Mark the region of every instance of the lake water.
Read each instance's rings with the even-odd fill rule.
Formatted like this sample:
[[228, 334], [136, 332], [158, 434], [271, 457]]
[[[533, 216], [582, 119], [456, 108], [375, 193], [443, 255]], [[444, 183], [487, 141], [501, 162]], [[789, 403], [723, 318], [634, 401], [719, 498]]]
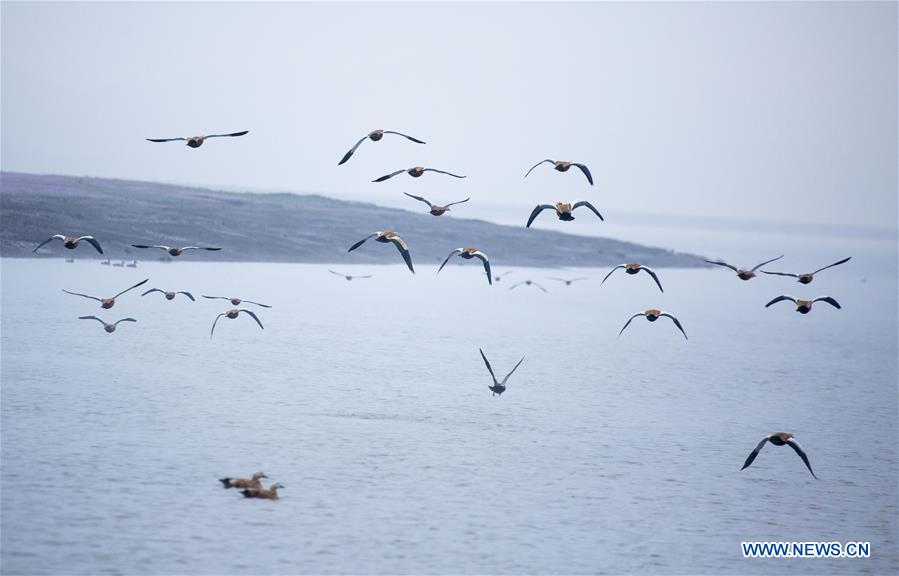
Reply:
[[[315, 265], [201, 263], [189, 256], [171, 264], [143, 262], [136, 269], [104, 267], [91, 260], [2, 260], [2, 566], [4, 574], [560, 573], [883, 574], [897, 571], [897, 331], [895, 243], [885, 271], [866, 265], [864, 254], [819, 276], [808, 288], [774, 276], [742, 283], [726, 270], [660, 270], [664, 294], [644, 275], [616, 274], [600, 287], [606, 268], [553, 271], [520, 269], [489, 288], [477, 261], [436, 271], [424, 265], [414, 277], [401, 266], [329, 266], [375, 278], [348, 282]], [[743, 559], [739, 544], [743, 541], [870, 541], [870, 559]], [[251, 501], [217, 483], [222, 476], [247, 476], [258, 469], [285, 485], [280, 501]], [[147, 276], [151, 287], [192, 291], [198, 302], [127, 293], [107, 312], [95, 302], [61, 293], [60, 288], [108, 296]], [[258, 311], [264, 332], [247, 317], [220, 321], [213, 341], [208, 334], [215, 316], [230, 305], [198, 298], [200, 294], [234, 295], [274, 305]], [[768, 445], [750, 469], [739, 471], [744, 459], [764, 434], [791, 430], [807, 451], [820, 480], [815, 481], [792, 450]], [[786, 291], [800, 297], [830, 294], [844, 304], [841, 311], [820, 303], [805, 317], [786, 302], [765, 310], [767, 300]], [[630, 314], [655, 305], [678, 315], [691, 340], [686, 341], [665, 317], [652, 324], [637, 318], [619, 340], [615, 336]], [[492, 397], [478, 348], [482, 346], [500, 377], [526, 355], [502, 397]], [[97, 323], [76, 319], [84, 314], [139, 320], [107, 335]], [[550, 294], [525, 286], [509, 292], [511, 283], [529, 278], [541, 282]], [[546, 277], [559, 275], [591, 277], [568, 288]], [[822, 265], [845, 256], [841, 250], [810, 262]]]

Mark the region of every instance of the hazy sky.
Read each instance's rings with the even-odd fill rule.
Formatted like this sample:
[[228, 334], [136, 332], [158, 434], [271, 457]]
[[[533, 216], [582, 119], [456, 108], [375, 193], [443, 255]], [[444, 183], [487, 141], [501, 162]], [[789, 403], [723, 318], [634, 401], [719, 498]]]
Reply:
[[[400, 192], [408, 191], [442, 202], [471, 196], [486, 205], [532, 206], [539, 201], [590, 199], [605, 213], [639, 212], [896, 227], [897, 189], [897, 3], [627, 3], [529, 4], [37, 3], [2, 2], [2, 170], [119, 177], [247, 189], [304, 191], [415, 208]], [[350, 163], [336, 167], [339, 158], [362, 134], [379, 127], [407, 132], [429, 142], [424, 147], [398, 139], [364, 143]], [[248, 130], [247, 138], [211, 141], [196, 151], [180, 143], [151, 144], [143, 138]], [[545, 157], [588, 163], [597, 181], [593, 189], [575, 172], [560, 174], [545, 166], [523, 180], [527, 168]], [[404, 175], [379, 185], [368, 182], [379, 175], [417, 163], [469, 175], [461, 181], [428, 173], [416, 181]]]

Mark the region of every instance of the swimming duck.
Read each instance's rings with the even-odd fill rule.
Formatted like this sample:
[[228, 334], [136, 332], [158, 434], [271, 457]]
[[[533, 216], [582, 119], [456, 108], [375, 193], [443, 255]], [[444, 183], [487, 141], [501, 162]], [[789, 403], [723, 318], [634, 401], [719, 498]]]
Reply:
[[451, 257], [458, 254], [462, 259], [469, 260], [476, 257], [482, 261], [488, 280], [488, 284], [492, 285], [492, 278], [488, 256], [483, 252], [475, 248], [469, 247], [467, 248], [458, 248], [449, 253], [449, 254], [438, 269], [437, 273], [439, 273], [447, 263]]
[[375, 142], [380, 141], [385, 134], [392, 134], [401, 136], [416, 143], [425, 144], [425, 142], [410, 136], [394, 131], [378, 129], [371, 132], [359, 140], [343, 157], [337, 165], [341, 165], [348, 161], [352, 156], [356, 150], [367, 138]]
[[531, 286], [535, 286], [543, 291], [543, 292], [548, 293], [546, 289], [539, 284], [531, 280], [526, 280], [519, 282], [510, 286], [509, 291], [521, 285]]
[[574, 282], [580, 281], [588, 279], [587, 277], [581, 277], [569, 279], [565, 279], [556, 277], [550, 277], [547, 279], [563, 282], [566, 286], [570, 286]]
[[125, 265], [125, 263], [123, 259], [121, 262], [112, 264], [113, 267], [124, 267]]
[[211, 329], [210, 338], [212, 339], [217, 322], [220, 318], [224, 316], [230, 319], [234, 319], [237, 318], [240, 312], [244, 312], [250, 316], [254, 319], [261, 329], [265, 329], [256, 315], [255, 313], [247, 309], [239, 308], [241, 309], [232, 309], [219, 314], [216, 318], [213, 324]]
[[494, 396], [502, 394], [506, 389], [506, 383], [509, 378], [523, 361], [524, 356], [504, 378], [501, 382], [497, 380], [490, 364], [482, 350], [478, 349], [481, 355], [485, 364], [493, 379], [493, 385], [488, 387], [493, 393]]
[[359, 279], [365, 279], [373, 277], [371, 275], [357, 276], [343, 274], [329, 269], [328, 271], [333, 274], [340, 276], [344, 278], [348, 281], [358, 278]]
[[374, 238], [377, 242], [384, 243], [393, 243], [401, 254], [409, 270], [414, 274], [414, 270], [411, 259], [410, 253], [406, 244], [396, 232], [388, 230], [383, 231], [378, 231], [373, 233], [354, 244], [348, 250], [349, 253], [355, 250], [369, 239]]
[[281, 483], [274, 483], [267, 489], [260, 488], [258, 489], [254, 489], [248, 488], [241, 491], [244, 496], [248, 498], [255, 498], [276, 500], [279, 499], [277, 492], [278, 488], [285, 488]]
[[107, 258], [105, 261], [100, 261], [101, 265], [109, 265], [111, 264], [110, 259]]
[[601, 283], [602, 285], [618, 268], [623, 268], [625, 272], [631, 275], [635, 275], [642, 270], [650, 275], [658, 286], [661, 292], [664, 292], [661, 284], [655, 272], [649, 268], [635, 263], [629, 263], [625, 264], [622, 264], [615, 267], [606, 275]]
[[755, 271], [767, 264], [783, 258], [783, 255], [761, 263], [749, 270], [736, 267], [723, 261], [717, 261], [703, 260], [706, 262], [715, 265], [723, 266], [731, 269], [736, 272], [737, 276], [742, 280], [747, 281], [756, 276]]
[[137, 267], [137, 262], [138, 261], [134, 260], [132, 262], [127, 264], [126, 266], [128, 267], [135, 268]]
[[146, 283], [149, 279], [148, 278], [122, 291], [110, 298], [101, 298], [84, 294], [72, 292], [64, 289], [62, 291], [68, 294], [79, 296], [95, 300], [101, 303], [101, 308], [105, 309], [109, 309], [113, 307], [117, 298], [125, 293]]
[[182, 294], [188, 297], [192, 301], [196, 301], [192, 294], [186, 291], [166, 291], [156, 288], [152, 288], [143, 293], [142, 296], [145, 296], [150, 293], [159, 292], [163, 294], [167, 300], [173, 300], [177, 294]]
[[433, 204], [425, 198], [407, 193], [403, 194], [429, 205], [429, 212], [431, 215], [438, 216], [443, 215], [445, 212], [450, 211], [450, 206], [467, 202], [471, 199], [467, 198], [463, 200], [449, 203], [444, 206]]
[[33, 253], [36, 253], [38, 249], [55, 239], [62, 240], [64, 248], [69, 249], [75, 249], [82, 240], [89, 243], [101, 254], [103, 254], [103, 250], [100, 244], [94, 237], [89, 235], [77, 237], [71, 236], [67, 236], [60, 234], [56, 234], [41, 243], [34, 248]]
[[220, 297], [214, 296], [200, 295], [204, 298], [209, 299], [217, 299], [228, 300], [234, 306], [238, 306], [243, 303], [256, 305], [265, 308], [272, 308], [272, 306], [260, 303], [254, 301], [244, 300], [239, 298], [233, 297]]
[[91, 319], [96, 320], [103, 325], [104, 329], [107, 333], [113, 333], [116, 329], [118, 324], [122, 322], [137, 322], [137, 320], [133, 318], [124, 318], [119, 320], [114, 323], [107, 323], [101, 319], [95, 316], [91, 315], [92, 316], [83, 316], [78, 319]]
[[428, 171], [447, 175], [457, 178], [466, 178], [466, 176], [461, 176], [445, 171], [431, 168], [427, 168], [420, 166], [416, 166], [406, 169], [402, 169], [375, 179], [371, 182], [382, 182], [404, 172], [415, 178], [419, 177], [424, 173]]
[[203, 145], [206, 139], [218, 137], [237, 137], [245, 135], [249, 132], [247, 131], [243, 131], [239, 132], [223, 134], [202, 135], [198, 136], [184, 137], [157, 139], [147, 139], [148, 141], [157, 142], [186, 141], [186, 146], [193, 148], [198, 148]]
[[225, 489], [234, 488], [240, 488], [261, 489], [261, 484], [260, 479], [269, 477], [266, 474], [260, 471], [261, 472], [255, 472], [250, 479], [238, 478], [232, 478], [228, 477], [219, 479]]
[[191, 250], [219, 251], [223, 248], [217, 247], [210, 247], [188, 246], [183, 247], [173, 246], [173, 247], [162, 245], [142, 245], [132, 244], [133, 247], [141, 249], [155, 248], [165, 250], [170, 256], [175, 257], [180, 256], [184, 251]]
[[789, 445], [799, 456], [802, 459], [809, 471], [816, 480], [817, 478], [813, 471], [808, 458], [801, 446], [793, 438], [794, 434], [785, 432], [778, 432], [762, 439], [747, 458], [742, 466], [741, 470], [745, 469], [750, 466], [766, 443], [769, 442], [777, 446]]
[[807, 314], [811, 309], [814, 302], [821, 301], [827, 302], [836, 308], [841, 309], [840, 304], [833, 298], [829, 296], [821, 296], [812, 300], [800, 300], [788, 295], [782, 295], [775, 298], [765, 305], [766, 308], [778, 302], [786, 300], [792, 301], [797, 306], [796, 311], [802, 314]]
[[681, 324], [677, 318], [669, 313], [656, 309], [648, 309], [644, 311], [634, 314], [626, 323], [620, 331], [618, 336], [620, 336], [629, 325], [633, 319], [640, 316], [644, 316], [649, 322], [655, 322], [658, 318], [662, 316], [670, 318], [685, 337], [686, 340], [688, 338]]
[[586, 177], [590, 185], [593, 186], [593, 178], [588, 168], [583, 164], [566, 161], [555, 161], [550, 159], [546, 159], [539, 162], [529, 169], [525, 176], [526, 178], [531, 172], [531, 171], [542, 164], [547, 163], [553, 164], [553, 168], [557, 171], [561, 172], [565, 172], [569, 170], [572, 165], [580, 169]]
[[573, 204], [569, 203], [563, 203], [559, 202], [554, 205], [544, 204], [536, 206], [532, 212], [525, 227], [529, 228], [534, 220], [543, 210], [550, 209], [554, 209], [559, 220], [564, 221], [571, 221], [575, 219], [571, 212], [577, 208], [583, 206], [589, 208], [592, 212], [598, 216], [601, 221], [605, 221], [603, 217], [592, 204], [586, 201], [580, 201]]
[[814, 271], [815, 272], [796, 274], [791, 273], [771, 272], [761, 270], [762, 273], [772, 275], [787, 276], [797, 278], [797, 281], [802, 284], [808, 284], [812, 282], [815, 274], [827, 269], [844, 263], [850, 260], [852, 257], [848, 257], [839, 261]]

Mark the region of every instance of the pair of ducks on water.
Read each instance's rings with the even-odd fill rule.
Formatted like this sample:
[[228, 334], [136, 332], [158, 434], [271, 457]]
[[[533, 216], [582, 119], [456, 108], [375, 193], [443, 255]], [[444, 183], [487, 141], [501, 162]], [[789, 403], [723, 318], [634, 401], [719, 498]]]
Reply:
[[276, 482], [270, 485], [267, 489], [262, 487], [261, 482], [261, 478], [269, 478], [264, 472], [255, 472], [250, 479], [228, 477], [219, 479], [225, 489], [234, 488], [242, 488], [241, 493], [248, 498], [254, 498], [275, 500], [279, 499], [278, 492], [278, 488], [284, 488], [284, 485]]

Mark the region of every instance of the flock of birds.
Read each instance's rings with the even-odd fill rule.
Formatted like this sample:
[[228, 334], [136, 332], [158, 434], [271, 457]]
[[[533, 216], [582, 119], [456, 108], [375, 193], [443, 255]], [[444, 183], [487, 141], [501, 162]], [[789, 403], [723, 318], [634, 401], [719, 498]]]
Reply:
[[[850, 261], [849, 257], [809, 273], [792, 273], [769, 271], [760, 268], [781, 259], [782, 255], [748, 269], [738, 267], [723, 261], [706, 260], [707, 263], [731, 269], [742, 280], [747, 281], [757, 276], [756, 271], [769, 275], [793, 277], [802, 285], [810, 284], [819, 272]], [[224, 488], [242, 488], [242, 494], [247, 498], [277, 499], [281, 484], [273, 483], [267, 489], [262, 486], [261, 479], [268, 476], [257, 471], [251, 478], [220, 478]], [[553, 210], [560, 221], [569, 222], [575, 219], [573, 212], [580, 207], [586, 208], [603, 222], [605, 217], [588, 201], [582, 200], [574, 202], [558, 202], [554, 204], [539, 204], [532, 211], [526, 223], [527, 229], [544, 210]], [[384, 244], [393, 244], [411, 273], [415, 273], [409, 247], [396, 231], [380, 230], [371, 233], [349, 247], [348, 252], [353, 252], [370, 240]], [[812, 475], [816, 478], [806, 454], [790, 432], [777, 432], [762, 439], [746, 460], [742, 469], [749, 467], [768, 442], [777, 446], [790, 446], [801, 458]], [[236, 319], [242, 314], [250, 317], [264, 330], [263, 324], [255, 312], [239, 305], [248, 303], [265, 309], [272, 306], [238, 298], [202, 295], [203, 299], [229, 301], [233, 307], [220, 313], [214, 319], [210, 333], [211, 339], [220, 318]], [[438, 274], [455, 255], [464, 260], [479, 259], [490, 285], [510, 272], [493, 276], [487, 253], [475, 247], [460, 247], [451, 251], [437, 270]], [[418, 144], [426, 144], [423, 140], [399, 132], [381, 129], [370, 132], [357, 141], [337, 164], [342, 165], [349, 161], [366, 139], [377, 143], [387, 135], [394, 135]], [[841, 305], [831, 296], [820, 296], [813, 299], [801, 299], [785, 294], [772, 298], [764, 307], [791, 300], [800, 314], [807, 314], [815, 302], [825, 302], [838, 309]], [[655, 308], [649, 308], [631, 315], [619, 332], [619, 338], [634, 319], [642, 316], [650, 323], [662, 317], [668, 318], [687, 340], [687, 334], [680, 320], [671, 313]], [[89, 244], [102, 255], [103, 249], [95, 237], [55, 234], [36, 246], [34, 252], [54, 240], [61, 240], [65, 249], [76, 249], [82, 241]], [[563, 173], [574, 167], [582, 173], [591, 187], [595, 182], [586, 164], [560, 160], [544, 159], [525, 172], [525, 177], [541, 165], [550, 164], [554, 170]], [[188, 251], [220, 251], [220, 247], [200, 246], [173, 246], [162, 244], [132, 244], [133, 248], [162, 250], [172, 257], [178, 257]], [[466, 176], [430, 167], [415, 166], [391, 172], [372, 181], [383, 182], [405, 172], [413, 178], [419, 178], [428, 171], [463, 180]], [[506, 390], [508, 380], [524, 360], [524, 356], [500, 381], [483, 351], [478, 349], [493, 382], [488, 388], [494, 396], [501, 396]], [[644, 272], [650, 276], [660, 291], [664, 292], [659, 276], [653, 269], [638, 263], [624, 263], [612, 268], [603, 279], [603, 284], [620, 268], [630, 276]], [[198, 148], [211, 138], [245, 136], [249, 131], [240, 132], [148, 140], [152, 142], [184, 141], [188, 147]], [[119, 297], [147, 283], [148, 278], [110, 297], [105, 298], [64, 290], [65, 293], [97, 301], [102, 309], [111, 309]], [[410, 198], [428, 205], [428, 214], [441, 217], [454, 206], [468, 202], [470, 197], [443, 205], [435, 204], [423, 197], [405, 193]], [[135, 318], [125, 317], [111, 323], [91, 314], [78, 319], [99, 321], [106, 332], [113, 333], [121, 322], [136, 322]], [[195, 302], [194, 296], [189, 292], [149, 288], [141, 296], [160, 293], [169, 301], [181, 295]], [[523, 286], [533, 286], [547, 293], [543, 286], [529, 279], [510, 286], [510, 290]], [[568, 285], [587, 278], [551, 278]], [[372, 276], [355, 276], [329, 270], [333, 274], [350, 280]]]

